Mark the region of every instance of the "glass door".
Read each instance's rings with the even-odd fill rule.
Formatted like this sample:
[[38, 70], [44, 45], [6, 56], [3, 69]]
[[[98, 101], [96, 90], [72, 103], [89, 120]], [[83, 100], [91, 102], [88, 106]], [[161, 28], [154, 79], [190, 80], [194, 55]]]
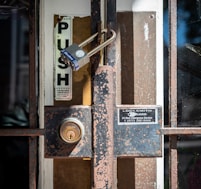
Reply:
[[165, 96], [165, 130], [166, 130], [165, 134], [165, 188], [183, 188], [181, 189], [199, 188], [201, 183], [201, 157], [200, 142], [201, 138], [200, 134], [201, 118], [201, 73], [201, 32], [200, 28], [201, 24], [201, 0], [194, 0], [190, 1], [186, 0], [177, 1], [173, 0], [164, 0], [164, 52]]

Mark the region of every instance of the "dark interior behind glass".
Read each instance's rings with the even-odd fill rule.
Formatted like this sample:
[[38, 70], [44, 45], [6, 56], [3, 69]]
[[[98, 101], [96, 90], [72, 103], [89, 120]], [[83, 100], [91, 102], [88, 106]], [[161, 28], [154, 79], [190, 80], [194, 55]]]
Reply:
[[[200, 127], [201, 123], [201, 0], [178, 0], [177, 11], [177, 77], [178, 81], [177, 86], [177, 91], [178, 99], [177, 97], [178, 117], [178, 127]], [[178, 149], [178, 166], [179, 184], [179, 188], [186, 189], [196, 189], [201, 187], [201, 155], [200, 157], [201, 150], [201, 135], [183, 135], [178, 137], [178, 141], [177, 145]], [[169, 125], [168, 106], [169, 102], [168, 89], [169, 85], [168, 72], [169, 65], [168, 60], [168, 49], [169, 45], [168, 38], [168, 9], [167, 11], [168, 1], [164, 0], [164, 66], [165, 84], [164, 82], [165, 90], [165, 125]], [[165, 188], [168, 188], [168, 166], [168, 135], [165, 138]]]
[[[7, 128], [13, 129], [14, 128], [25, 128], [29, 127], [28, 118], [28, 107], [29, 75], [29, 36], [28, 5], [28, 1], [0, 1], [0, 34], [1, 38], [0, 43], [0, 90], [1, 94], [0, 103], [0, 129]], [[11, 137], [0, 137], [0, 149], [1, 153], [0, 160], [0, 188], [4, 189], [15, 188], [25, 189], [29, 188], [28, 148], [28, 137]]]

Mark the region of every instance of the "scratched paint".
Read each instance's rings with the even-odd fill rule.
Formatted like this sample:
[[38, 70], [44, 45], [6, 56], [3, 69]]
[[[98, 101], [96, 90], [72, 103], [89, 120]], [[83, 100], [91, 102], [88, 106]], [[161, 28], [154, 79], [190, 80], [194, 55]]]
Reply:
[[95, 78], [94, 83], [94, 94], [93, 117], [93, 131], [94, 135], [93, 142], [93, 149], [94, 176], [93, 174], [94, 180], [94, 184], [93, 189], [112, 189], [113, 181], [113, 166], [114, 150], [113, 145], [114, 147], [113, 122], [114, 113], [113, 100], [113, 83], [111, 82], [113, 75], [113, 68], [109, 66], [103, 66], [98, 68]]
[[[45, 157], [51, 158], [72, 157], [92, 157], [91, 146], [91, 107], [89, 106], [82, 106], [76, 105], [78, 106], [64, 107], [45, 107]], [[76, 143], [69, 144], [62, 140], [63, 139], [59, 136], [60, 126], [63, 120], [67, 118], [75, 118], [77, 119], [83, 124], [85, 132], [84, 135], [80, 141]]]
[[144, 41], [147, 41], [148, 45], [149, 48], [149, 27], [148, 23], [144, 23]]

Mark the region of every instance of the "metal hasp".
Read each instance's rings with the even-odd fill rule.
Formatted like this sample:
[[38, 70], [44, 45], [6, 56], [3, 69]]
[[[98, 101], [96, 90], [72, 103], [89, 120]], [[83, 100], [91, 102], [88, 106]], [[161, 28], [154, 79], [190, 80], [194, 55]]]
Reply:
[[161, 128], [162, 122], [161, 107], [154, 105], [122, 105], [114, 106], [114, 94], [113, 77], [114, 69], [110, 66], [102, 66], [97, 69], [94, 81], [94, 104], [92, 109], [93, 123], [93, 133], [94, 139], [93, 148], [94, 170], [94, 177], [95, 183], [94, 188], [112, 188], [113, 183], [114, 163], [115, 158], [120, 157], [158, 157], [162, 156], [162, 145]]
[[161, 125], [162, 121], [161, 116], [161, 107], [154, 105], [120, 105], [116, 106], [114, 103], [115, 96], [113, 78], [114, 69], [110, 66], [102, 66], [97, 69], [94, 81], [94, 95], [92, 108], [91, 106], [85, 106], [55, 107], [45, 107], [45, 158], [82, 158], [86, 157], [93, 158], [93, 166], [94, 188], [98, 189], [105, 188], [112, 188], [114, 182], [113, 177], [115, 168], [114, 164], [116, 157], [160, 157], [162, 154], [162, 144]]
[[[91, 111], [91, 106], [52, 107], [54, 106], [45, 107], [45, 157], [49, 158], [70, 157], [94, 157], [95, 167], [99, 164], [97, 162], [102, 158], [106, 161], [113, 161], [113, 157], [159, 157], [162, 155], [161, 126], [162, 121], [161, 118], [161, 107], [154, 105], [119, 105], [113, 108], [113, 85], [111, 81], [113, 69], [109, 65], [98, 68], [95, 83], [94, 104]], [[94, 136], [94, 141], [93, 145], [94, 150], [92, 155], [92, 136]], [[105, 162], [104, 165], [109, 164], [112, 166], [112, 162]], [[92, 127], [92, 119], [93, 121], [93, 130]], [[113, 169], [106, 169], [109, 171]]]
[[[79, 106], [61, 107], [57, 107], [52, 106], [48, 107], [45, 107], [45, 157], [48, 158], [74, 157], [92, 157], [92, 150], [91, 143], [92, 145], [91, 137], [92, 139], [91, 130], [91, 106]], [[75, 136], [77, 135], [81, 135], [80, 138]], [[70, 128], [65, 128], [69, 125]]]

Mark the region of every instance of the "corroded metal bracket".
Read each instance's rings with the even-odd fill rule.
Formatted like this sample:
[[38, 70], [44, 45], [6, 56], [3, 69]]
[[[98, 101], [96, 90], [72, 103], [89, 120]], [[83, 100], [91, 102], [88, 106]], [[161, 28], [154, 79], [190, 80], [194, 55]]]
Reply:
[[[53, 107], [45, 107], [45, 157], [50, 158], [72, 157], [91, 157], [92, 151], [92, 144], [91, 137], [92, 139], [91, 128], [91, 107], [89, 106], [81, 106], [59, 107], [55, 107], [51, 106]], [[62, 123], [66, 118], [75, 118], [77, 119], [83, 124], [85, 133], [83, 137], [79, 142], [75, 143], [67, 143], [63, 140], [59, 134]]]
[[[92, 106], [81, 106], [83, 105], [66, 107], [45, 107], [45, 157], [51, 157], [55, 158], [66, 157], [94, 157], [94, 167], [99, 165], [100, 161], [105, 161], [108, 167], [112, 167], [113, 159], [115, 157], [158, 157], [162, 156], [162, 141], [161, 128], [162, 122], [161, 107], [156, 105], [115, 105], [113, 100], [115, 95], [113, 91], [114, 87], [111, 81], [113, 78], [113, 68], [110, 66], [103, 66], [98, 68], [94, 82], [94, 97]], [[80, 136], [79, 140], [74, 143], [70, 143], [76, 139], [76, 133]], [[77, 123], [81, 123], [80, 129], [75, 127]], [[64, 132], [61, 136], [61, 126], [64, 125], [63, 132]], [[70, 126], [66, 125], [65, 121], [67, 121]]]
[[[162, 145], [161, 124], [162, 123], [161, 116], [161, 107], [154, 105], [118, 105], [116, 109], [114, 125], [114, 156], [121, 157], [160, 157], [162, 154]], [[45, 157], [49, 158], [74, 157], [92, 157], [92, 129], [91, 124], [92, 120], [91, 115], [91, 106], [72, 106], [70, 107], [45, 107]], [[59, 134], [60, 127], [63, 120], [71, 117], [76, 118], [82, 122], [85, 128], [84, 137], [77, 143], [73, 144], [69, 144], [62, 140]]]
[[114, 144], [114, 154], [117, 156], [126, 157], [130, 156], [131, 157], [158, 157], [162, 156], [162, 138], [160, 134], [160, 130], [162, 125], [161, 108], [160, 106], [152, 105], [121, 105], [116, 107], [115, 128], [114, 133], [115, 137]]

